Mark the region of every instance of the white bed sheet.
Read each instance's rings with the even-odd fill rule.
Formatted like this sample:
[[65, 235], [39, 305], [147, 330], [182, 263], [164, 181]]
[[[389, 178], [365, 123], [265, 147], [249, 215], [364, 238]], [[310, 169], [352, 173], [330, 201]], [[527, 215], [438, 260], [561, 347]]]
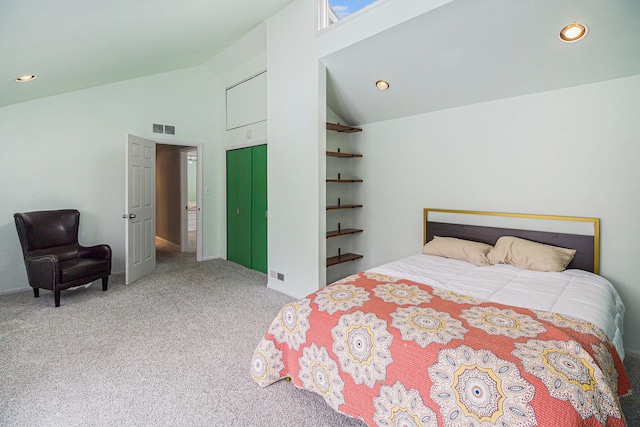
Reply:
[[428, 255], [418, 254], [368, 270], [375, 273], [393, 276], [467, 295], [507, 305], [559, 313], [579, 318], [598, 326], [612, 341], [621, 358], [625, 358], [622, 338], [623, 332], [624, 306], [619, 295], [610, 282], [603, 277], [581, 270], [566, 270], [560, 273], [536, 272], [502, 264], [479, 267], [463, 261]]

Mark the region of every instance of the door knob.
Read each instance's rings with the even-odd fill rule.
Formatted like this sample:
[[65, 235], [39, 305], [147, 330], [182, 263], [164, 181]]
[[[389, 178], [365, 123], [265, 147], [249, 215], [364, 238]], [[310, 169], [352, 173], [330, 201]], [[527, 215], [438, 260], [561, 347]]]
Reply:
[[136, 215], [134, 214], [124, 214], [122, 217], [126, 219], [127, 218], [131, 219], [136, 218]]

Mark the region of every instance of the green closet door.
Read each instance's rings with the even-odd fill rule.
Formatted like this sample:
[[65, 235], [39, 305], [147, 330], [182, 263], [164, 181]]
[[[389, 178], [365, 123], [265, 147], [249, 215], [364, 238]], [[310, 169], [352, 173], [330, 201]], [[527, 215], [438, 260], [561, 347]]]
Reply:
[[251, 268], [267, 274], [267, 145], [256, 146], [251, 148], [252, 164], [252, 185], [251, 195], [252, 217], [251, 223], [252, 231], [251, 253], [252, 257]]
[[252, 269], [267, 273], [267, 145], [262, 145], [248, 148], [227, 151], [227, 259]]
[[251, 263], [251, 182], [251, 163], [252, 158], [250, 149], [227, 150], [227, 259], [242, 265], [248, 268], [252, 268]]

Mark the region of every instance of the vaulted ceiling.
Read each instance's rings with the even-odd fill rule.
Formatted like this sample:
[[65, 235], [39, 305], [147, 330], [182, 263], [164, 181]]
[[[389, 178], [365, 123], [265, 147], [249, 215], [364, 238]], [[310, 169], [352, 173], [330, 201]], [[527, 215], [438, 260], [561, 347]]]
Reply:
[[[640, 74], [640, 0], [580, 0], [455, 0], [439, 8], [322, 58], [328, 69], [328, 103], [347, 124], [359, 125], [488, 101], [569, 87]], [[562, 42], [557, 35], [563, 27], [574, 22], [586, 23], [589, 31], [584, 39], [571, 43]], [[376, 89], [375, 82], [380, 79], [388, 80], [391, 88], [384, 93]]]
[[[449, 108], [640, 74], [640, 0], [454, 0], [440, 7], [322, 58], [328, 69], [328, 103], [348, 124], [364, 124]], [[3, 0], [0, 4], [0, 106], [205, 63], [292, 0], [193, 0], [185, 2], [174, 0]], [[557, 34], [562, 27], [573, 22], [583, 22], [590, 29], [585, 39], [574, 43], [561, 43]], [[375, 89], [374, 82], [380, 79], [387, 79], [392, 87], [384, 93]], [[16, 83], [14, 79], [25, 74], [35, 74], [39, 77], [31, 83]]]
[[[0, 107], [11, 104], [85, 88], [202, 64], [220, 52], [287, 4], [293, 0], [54, 0], [1, 0], [0, 5]], [[14, 79], [27, 74], [38, 75], [37, 80], [27, 83], [16, 83]]]

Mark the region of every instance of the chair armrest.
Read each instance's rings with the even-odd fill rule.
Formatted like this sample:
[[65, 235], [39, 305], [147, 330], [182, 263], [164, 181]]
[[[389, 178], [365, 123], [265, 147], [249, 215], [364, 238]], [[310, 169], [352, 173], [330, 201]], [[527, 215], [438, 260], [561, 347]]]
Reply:
[[100, 244], [93, 246], [89, 247], [79, 246], [78, 251], [78, 258], [86, 258], [103, 259], [108, 260], [108, 271], [111, 275], [112, 261], [112, 251], [109, 245], [105, 244]]
[[24, 260], [27, 272], [29, 282], [32, 287], [43, 288], [51, 290], [55, 290], [57, 285], [60, 283], [60, 270], [58, 257], [54, 255], [32, 256], [24, 253]]
[[111, 260], [112, 252], [110, 246], [106, 244], [99, 244], [101, 245], [89, 246], [91, 247], [79, 246], [78, 249], [78, 258], [93, 258]]

